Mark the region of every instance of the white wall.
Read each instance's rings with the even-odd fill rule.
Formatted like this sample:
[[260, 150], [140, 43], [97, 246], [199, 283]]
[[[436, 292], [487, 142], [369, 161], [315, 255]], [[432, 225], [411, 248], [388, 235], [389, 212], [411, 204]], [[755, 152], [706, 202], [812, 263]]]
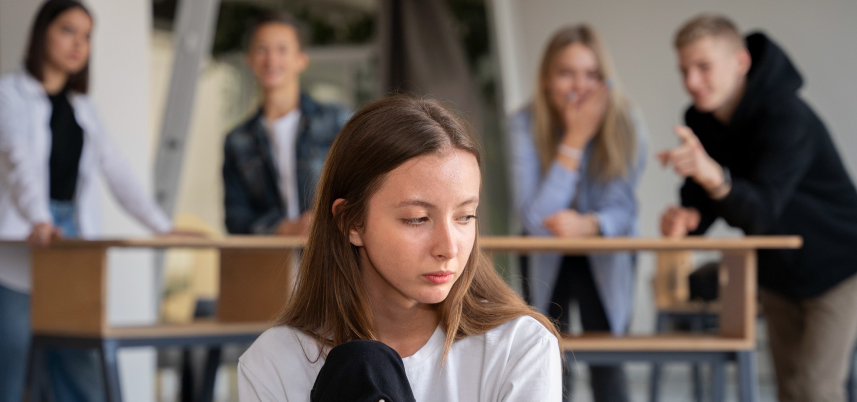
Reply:
[[0, 0], [0, 74], [4, 74], [8, 72], [14, 71], [22, 65], [24, 49], [29, 32], [32, 17], [35, 13], [40, 4], [38, 1], [24, 0]]
[[[857, 68], [857, 23], [857, 2], [835, 0], [805, 1], [760, 0], [751, 2], [736, 0], [713, 2], [668, 0], [603, 0], [595, 1], [565, 0], [493, 0], [498, 31], [508, 27], [519, 34], [515, 40], [498, 42], [502, 70], [507, 113], [526, 103], [530, 96], [538, 60], [551, 33], [562, 25], [587, 22], [599, 30], [609, 47], [623, 87], [645, 116], [649, 132], [649, 163], [638, 193], [641, 203], [641, 227], [643, 236], [656, 236], [659, 214], [667, 204], [676, 202], [679, 180], [672, 172], [661, 169], [653, 158], [656, 151], [676, 144], [671, 127], [682, 122], [683, 112], [689, 101], [681, 86], [675, 53], [671, 45], [674, 33], [683, 22], [700, 12], [719, 12], [731, 17], [744, 32], [760, 28], [773, 37], [790, 55], [805, 79], [804, 97], [820, 115], [831, 131], [852, 176], [857, 177]], [[643, 260], [639, 278], [638, 305], [643, 306], [635, 318], [635, 328], [648, 327], [651, 308], [649, 290], [650, 261]], [[504, 26], [504, 12], [515, 17]], [[510, 72], [518, 72], [523, 77], [510, 77]], [[728, 233], [721, 225], [717, 234]]]
[[[85, 2], [94, 15], [95, 25], [92, 42], [93, 54], [91, 61], [91, 94], [110, 136], [142, 182], [150, 189], [152, 155], [149, 138], [148, 104], [149, 90], [149, 44], [151, 29], [151, 0], [90, 0]], [[143, 324], [152, 322], [156, 319], [154, 276], [151, 254], [136, 251], [111, 253], [109, 257], [108, 319], [114, 324]], [[42, 2], [30, 0], [0, 0], [0, 72], [5, 73], [19, 68], [34, 14]], [[123, 393], [127, 401], [154, 401], [155, 353], [148, 349], [126, 349], [120, 353]], [[140, 236], [146, 233], [142, 227], [121, 211], [107, 191], [103, 191], [103, 210], [104, 232], [106, 236]]]

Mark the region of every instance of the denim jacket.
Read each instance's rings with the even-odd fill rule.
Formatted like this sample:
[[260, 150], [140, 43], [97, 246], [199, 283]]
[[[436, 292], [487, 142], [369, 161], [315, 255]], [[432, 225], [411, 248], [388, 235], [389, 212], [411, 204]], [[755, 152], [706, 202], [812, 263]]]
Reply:
[[[286, 211], [279, 187], [279, 175], [261, 108], [255, 115], [235, 128], [227, 135], [224, 146], [223, 178], [224, 184], [225, 222], [229, 234], [271, 234], [285, 217]], [[320, 104], [302, 92], [299, 105], [301, 114], [296, 145], [296, 159], [299, 208], [302, 213], [311, 209], [317, 184], [329, 149], [340, 130], [350, 116], [349, 112], [339, 106]]]
[[[509, 132], [509, 143], [512, 184], [515, 209], [525, 231], [532, 236], [553, 236], [543, 223], [545, 218], [563, 209], [572, 208], [583, 214], [594, 213], [598, 218], [601, 234], [605, 237], [633, 237], [638, 235], [638, 205], [635, 192], [646, 163], [647, 147], [646, 131], [640, 115], [631, 112], [637, 141], [635, 163], [626, 177], [615, 178], [606, 182], [598, 181], [589, 170], [589, 161], [592, 155], [592, 142], [585, 147], [578, 171], [571, 171], [555, 161], [547, 172], [541, 173], [537, 153], [531, 133], [532, 114], [528, 106], [511, 118]], [[635, 258], [634, 254], [625, 252], [610, 253], [593, 253], [588, 256], [596, 286], [613, 333], [620, 334], [626, 330], [631, 317], [633, 299]], [[547, 311], [552, 291], [559, 273], [561, 255], [552, 253], [536, 253], [529, 256], [531, 275], [529, 279], [531, 302], [543, 312]]]

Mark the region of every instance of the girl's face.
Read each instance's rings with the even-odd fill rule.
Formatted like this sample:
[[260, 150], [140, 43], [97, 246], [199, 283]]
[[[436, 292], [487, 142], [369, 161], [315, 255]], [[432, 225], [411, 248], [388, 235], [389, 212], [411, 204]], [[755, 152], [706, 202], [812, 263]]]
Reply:
[[602, 83], [603, 78], [600, 72], [600, 65], [594, 52], [584, 44], [575, 42], [559, 51], [554, 57], [548, 71], [546, 83], [549, 100], [554, 111], [561, 112], [569, 102], [582, 102]]
[[363, 228], [350, 230], [350, 242], [360, 248], [360, 262], [365, 284], [374, 299], [407, 308], [419, 303], [434, 304], [443, 302], [460, 276], [471, 255], [477, 231], [476, 213], [481, 182], [480, 170], [476, 158], [468, 152], [455, 149], [439, 154], [427, 155], [411, 159], [389, 173], [381, 186], [368, 202], [366, 222]]
[[273, 90], [286, 85], [293, 85], [298, 82], [300, 73], [308, 66], [308, 56], [302, 51], [296, 29], [288, 25], [280, 23], [266, 23], [257, 29], [251, 41], [250, 47], [246, 57], [248, 63], [263, 90]]
[[46, 34], [46, 62], [49, 66], [68, 74], [74, 74], [82, 70], [88, 62], [90, 51], [90, 36], [92, 28], [92, 20], [86, 12], [79, 8], [71, 8], [58, 16], [48, 27]]

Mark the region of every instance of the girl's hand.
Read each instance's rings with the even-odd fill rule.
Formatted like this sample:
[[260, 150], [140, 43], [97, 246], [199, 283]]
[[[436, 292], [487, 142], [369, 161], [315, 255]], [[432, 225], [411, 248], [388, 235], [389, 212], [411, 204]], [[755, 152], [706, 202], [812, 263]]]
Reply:
[[676, 206], [671, 206], [662, 214], [661, 221], [661, 231], [663, 236], [671, 238], [682, 238], [686, 236], [691, 232], [697, 229], [701, 220], [701, 216], [698, 210], [691, 208], [687, 208]]
[[583, 149], [588, 142], [595, 136], [601, 127], [609, 104], [609, 89], [606, 85], [601, 84], [584, 98], [580, 100], [578, 95], [573, 92], [569, 94], [569, 98], [563, 112], [563, 116], [565, 131], [562, 142], [567, 146], [578, 149]]
[[31, 234], [28, 236], [27, 241], [32, 247], [41, 248], [49, 246], [51, 242], [62, 237], [62, 230], [50, 223], [43, 222], [34, 225]]
[[550, 216], [544, 220], [544, 224], [551, 233], [558, 237], [572, 238], [589, 237], [599, 235], [600, 231], [599, 223], [597, 217], [593, 214], [582, 215], [572, 209], [564, 209]]

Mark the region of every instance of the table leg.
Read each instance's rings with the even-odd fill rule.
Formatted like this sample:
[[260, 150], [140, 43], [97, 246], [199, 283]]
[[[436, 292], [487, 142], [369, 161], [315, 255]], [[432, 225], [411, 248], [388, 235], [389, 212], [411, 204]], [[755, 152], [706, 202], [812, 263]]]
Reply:
[[747, 351], [737, 352], [738, 374], [738, 394], [740, 402], [755, 402], [759, 400], [757, 382], [757, 372], [755, 362], [755, 352]]
[[106, 400], [109, 402], [121, 402], [122, 398], [120, 384], [118, 365], [118, 341], [111, 339], [103, 339], [100, 346], [100, 350], [102, 367], [102, 371]]
[[711, 367], [711, 378], [712, 376], [711, 385], [711, 402], [724, 402], [725, 398], [725, 363], [721, 361], [712, 362]]
[[[702, 372], [702, 363], [693, 363], [692, 368], [692, 373], [693, 389], [696, 402], [703, 402], [704, 398], [704, 386]], [[702, 333], [704, 330], [703, 316], [700, 314], [694, 315], [696, 316], [691, 317], [690, 328], [692, 332]]]
[[719, 315], [720, 335], [729, 338], [739, 338], [747, 342], [748, 346], [755, 345], [755, 338], [757, 274], [756, 255], [755, 250], [735, 252], [724, 252], [720, 273], [720, 284], [718, 297], [721, 305], [721, 310]]
[[[658, 402], [660, 393], [660, 384], [663, 364], [658, 362], [653, 362], [650, 377], [649, 402]], [[656, 324], [657, 332], [665, 332], [668, 328], [668, 313], [661, 312], [657, 314]]]

